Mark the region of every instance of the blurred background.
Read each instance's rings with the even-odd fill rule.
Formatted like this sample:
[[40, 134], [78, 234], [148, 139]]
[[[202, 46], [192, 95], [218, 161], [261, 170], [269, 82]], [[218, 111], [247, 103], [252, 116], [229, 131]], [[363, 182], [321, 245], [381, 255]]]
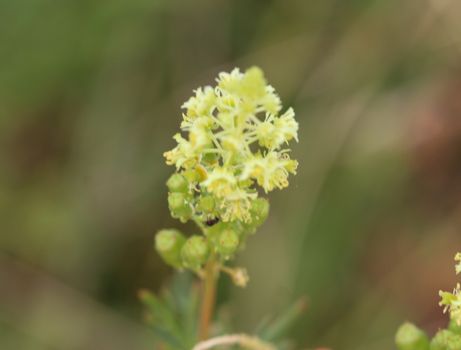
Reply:
[[153, 349], [153, 335], [142, 321], [142, 307], [136, 297], [139, 288], [161, 289], [172, 273], [152, 250], [153, 234], [162, 227], [176, 227], [192, 231], [169, 217], [165, 182], [172, 170], [164, 164], [162, 153], [175, 145], [171, 137], [177, 131], [181, 117], [180, 106], [199, 85], [211, 84], [219, 71], [259, 65], [287, 106], [294, 106], [300, 126], [300, 143], [293, 145], [293, 157], [300, 161], [299, 172], [287, 190], [271, 193], [271, 217], [239, 257], [238, 264], [247, 266], [252, 279], [245, 291], [222, 281], [220, 303], [227, 304], [236, 330], [250, 332], [265, 315], [276, 313], [301, 296], [308, 296], [308, 309], [291, 334], [302, 349], [321, 345], [344, 350], [368, 350], [393, 349], [393, 336], [399, 323], [410, 319], [432, 334], [447, 321], [438, 305], [438, 289], [451, 290], [456, 281], [452, 260], [461, 243], [461, 2], [454, 0], [328, 0], [320, 1], [244, 0], [200, 1], [154, 0], [42, 0], [0, 1], [0, 5], [0, 346], [1, 350], [89, 349]]

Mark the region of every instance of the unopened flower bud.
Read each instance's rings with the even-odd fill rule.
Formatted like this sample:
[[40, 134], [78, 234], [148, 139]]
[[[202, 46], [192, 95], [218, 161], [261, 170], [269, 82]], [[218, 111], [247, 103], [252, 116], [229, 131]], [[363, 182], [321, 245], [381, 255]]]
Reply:
[[230, 226], [228, 223], [225, 223], [221, 221], [220, 221], [215, 224], [211, 226], [207, 227], [206, 231], [204, 232], [207, 238], [210, 245], [215, 246], [217, 243], [219, 239], [221, 232]]
[[461, 335], [461, 324], [458, 324], [460, 323], [456, 321], [458, 320], [451, 319], [449, 323], [448, 329], [454, 333], [460, 335]]
[[181, 250], [186, 240], [184, 236], [177, 230], [173, 229], [165, 229], [158, 232], [155, 237], [155, 247], [157, 251], [166, 263], [176, 268], [181, 268]]
[[395, 339], [396, 344], [399, 350], [422, 350], [429, 349], [429, 342], [428, 338], [425, 333], [414, 325], [408, 322], [406, 322], [400, 326], [396, 334]]
[[208, 214], [212, 213], [215, 209], [216, 205], [216, 202], [213, 196], [207, 195], [203, 196], [201, 196], [198, 202], [198, 209], [202, 212]]
[[186, 222], [190, 217], [192, 213], [192, 210], [188, 202], [188, 196], [183, 193], [175, 192], [173, 193], [169, 193], [168, 197], [168, 201], [169, 207], [171, 214], [174, 218], [179, 218], [182, 222]]
[[189, 184], [187, 180], [183, 175], [177, 173], [173, 173], [175, 174], [171, 175], [167, 182], [167, 186], [170, 192], [178, 192], [187, 193], [189, 188]]
[[209, 247], [207, 242], [205, 238], [201, 236], [195, 235], [187, 240], [183, 247], [181, 251], [181, 256], [184, 266], [188, 267], [192, 269], [197, 269], [205, 263], [208, 257], [209, 253]]
[[221, 256], [227, 258], [233, 255], [236, 251], [239, 245], [239, 238], [235, 231], [229, 229], [225, 229], [227, 230], [222, 231], [219, 237], [217, 242], [216, 249]]
[[269, 212], [269, 203], [266, 199], [262, 198], [256, 198], [256, 199], [252, 201], [251, 207], [250, 211], [252, 220], [250, 225], [256, 228], [263, 224], [266, 219], [267, 219]]
[[461, 349], [461, 335], [456, 334], [449, 330], [441, 330], [435, 335], [431, 342], [430, 347], [431, 350], [457, 350]]

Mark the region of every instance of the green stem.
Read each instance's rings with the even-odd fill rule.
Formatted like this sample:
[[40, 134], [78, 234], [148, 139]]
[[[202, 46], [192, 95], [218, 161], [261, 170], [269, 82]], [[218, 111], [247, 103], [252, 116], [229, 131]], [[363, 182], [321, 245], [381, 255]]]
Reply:
[[202, 290], [202, 301], [199, 324], [199, 339], [204, 340], [208, 338], [209, 334], [209, 330], [211, 323], [213, 315], [215, 305], [216, 297], [216, 288], [217, 280], [219, 276], [218, 264], [214, 257], [211, 257], [207, 264], [206, 264]]
[[210, 339], [202, 342], [196, 345], [192, 350], [206, 350], [211, 349], [218, 346], [229, 345], [239, 345], [244, 348], [252, 350], [276, 350], [276, 348], [271, 344], [264, 342], [258, 338], [254, 337], [244, 334], [236, 334], [232, 335], [226, 335]]

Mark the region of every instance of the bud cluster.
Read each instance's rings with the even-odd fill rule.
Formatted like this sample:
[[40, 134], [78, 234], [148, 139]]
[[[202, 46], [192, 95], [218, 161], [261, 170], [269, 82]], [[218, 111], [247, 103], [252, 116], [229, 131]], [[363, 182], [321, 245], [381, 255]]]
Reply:
[[[210, 254], [218, 258], [223, 262], [232, 258], [239, 249], [243, 247], [246, 237], [250, 234], [254, 233], [259, 226], [263, 224], [267, 217], [269, 212], [269, 204], [267, 200], [263, 198], [257, 198], [251, 202], [250, 214], [253, 219], [250, 223], [240, 222], [241, 221], [225, 222], [216, 219], [212, 219], [203, 223], [198, 221], [199, 225], [204, 233], [200, 235], [193, 235], [188, 238], [178, 230], [174, 229], [164, 229], [158, 232], [155, 238], [155, 246], [160, 255], [166, 263], [178, 269], [188, 268], [197, 272], [206, 262]], [[180, 198], [176, 192], [171, 192], [169, 196], [170, 209], [173, 217], [185, 219], [184, 214], [188, 205], [185, 199], [182, 204], [172, 208], [171, 202], [171, 198]], [[203, 216], [198, 213], [198, 220]]]
[[[174, 135], [177, 146], [164, 154], [167, 165], [175, 165], [176, 171], [167, 181], [169, 208], [172, 216], [184, 223], [192, 219], [199, 226], [202, 233], [187, 238], [177, 230], [162, 230], [156, 236], [156, 248], [166, 263], [176, 268], [186, 268], [199, 272], [205, 263], [212, 257], [223, 262], [231, 258], [244, 244], [248, 235], [255, 232], [268, 216], [269, 202], [259, 195], [258, 187], [267, 193], [277, 188], [281, 189], [288, 186], [288, 175], [296, 173], [297, 161], [289, 158], [289, 149], [284, 147], [293, 139], [297, 140], [298, 125], [291, 107], [280, 115], [281, 102], [273, 87], [268, 85], [261, 70], [255, 66], [242, 73], [236, 69], [229, 73], [220, 73], [215, 87], [207, 86], [196, 90], [194, 95], [182, 106], [185, 110], [181, 127], [183, 134]], [[234, 280], [245, 280], [246, 273], [240, 271], [229, 273]]]

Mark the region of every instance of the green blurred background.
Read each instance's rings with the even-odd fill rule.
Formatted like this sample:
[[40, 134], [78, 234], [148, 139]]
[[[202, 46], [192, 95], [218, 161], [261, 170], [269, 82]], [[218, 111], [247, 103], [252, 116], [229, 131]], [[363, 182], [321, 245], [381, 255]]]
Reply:
[[199, 85], [211, 84], [218, 71], [260, 65], [286, 106], [294, 106], [300, 126], [300, 142], [293, 146], [293, 157], [300, 161], [299, 172], [287, 190], [271, 194], [272, 212], [268, 221], [251, 241], [237, 263], [248, 267], [252, 283], [242, 291], [224, 282], [221, 286], [221, 302], [227, 305], [236, 330], [250, 332], [265, 315], [275, 314], [303, 294], [309, 297], [308, 309], [291, 334], [301, 349], [323, 345], [342, 350], [368, 350], [393, 349], [393, 335], [398, 325], [408, 318], [432, 333], [447, 321], [437, 304], [439, 289], [451, 289], [455, 282], [452, 257], [461, 247], [461, 2], [454, 0], [332, 0], [314, 1], [251, 0], [191, 1], [129, 0], [0, 0], [0, 350], [85, 349], [105, 350], [152, 349], [152, 334], [142, 321], [142, 308], [135, 295], [142, 286], [158, 291], [172, 273], [151, 249], [154, 231], [164, 227], [183, 227], [168, 216], [165, 182], [172, 170], [164, 164], [162, 152], [173, 147], [181, 116], [180, 106]]

